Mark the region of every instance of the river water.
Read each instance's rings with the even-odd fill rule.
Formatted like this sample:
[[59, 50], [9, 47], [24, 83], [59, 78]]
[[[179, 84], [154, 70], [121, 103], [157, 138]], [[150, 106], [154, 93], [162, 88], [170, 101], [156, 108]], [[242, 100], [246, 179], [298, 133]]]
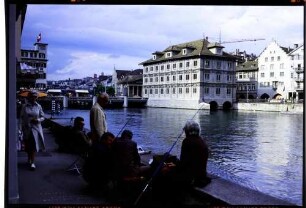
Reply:
[[[216, 111], [212, 112], [204, 110], [199, 111], [195, 110], [168, 109], [166, 108], [147, 108], [142, 109], [124, 108], [120, 109], [106, 109], [106, 113], [109, 131], [117, 135], [126, 123], [125, 129], [129, 129], [133, 131], [134, 135], [133, 139], [145, 149], [150, 150], [154, 153], [166, 153], [178, 138], [178, 141], [170, 153], [179, 156], [181, 145], [184, 136], [182, 129], [186, 121], [191, 118], [200, 123], [202, 137], [206, 139], [210, 149], [210, 154], [208, 164], [208, 172], [212, 173], [221, 177], [239, 184], [298, 205], [302, 205], [303, 161], [303, 115], [291, 115], [273, 112], [258, 112]], [[85, 120], [85, 128], [89, 128], [89, 110], [70, 110], [66, 109], [61, 114], [55, 117], [68, 118], [82, 116]], [[60, 119], [59, 121], [68, 124], [70, 120]]]

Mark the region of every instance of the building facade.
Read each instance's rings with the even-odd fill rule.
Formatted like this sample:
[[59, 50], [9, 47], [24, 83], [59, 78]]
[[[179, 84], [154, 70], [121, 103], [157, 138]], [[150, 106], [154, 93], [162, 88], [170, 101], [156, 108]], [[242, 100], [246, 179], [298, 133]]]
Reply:
[[148, 98], [147, 106], [161, 107], [198, 109], [202, 103], [210, 104], [210, 108], [216, 109], [219, 108], [231, 108], [236, 99], [236, 86], [235, 81], [236, 57], [233, 56], [223, 51], [224, 47], [216, 43], [209, 43], [207, 39], [202, 39], [176, 45], [170, 46], [163, 51], [157, 51], [152, 54], [152, 58], [141, 63], [143, 67], [143, 97]]
[[257, 96], [258, 81], [257, 82], [258, 76], [258, 64], [257, 60], [254, 60], [250, 61], [246, 61], [243, 63], [238, 65], [236, 69], [236, 73], [237, 95], [236, 95], [238, 100], [244, 99], [248, 100], [249, 99], [255, 99], [259, 96]]
[[294, 86], [292, 87], [296, 90], [291, 93], [289, 91], [288, 95], [288, 99], [296, 97], [296, 101], [303, 99], [304, 99], [304, 53], [304, 45], [301, 45], [299, 46], [295, 44], [293, 52], [292, 50], [289, 55], [290, 59], [291, 67], [294, 71], [293, 76], [295, 80]]
[[34, 48], [33, 50], [21, 49], [21, 56], [20, 65], [17, 69], [17, 88], [20, 89], [24, 88], [28, 89], [33, 88], [41, 90], [45, 90], [47, 86], [47, 75], [46, 77], [47, 71], [47, 48], [48, 44], [44, 43], [40, 43], [38, 38], [38, 41], [34, 44]]
[[112, 86], [114, 87], [116, 96], [127, 96], [131, 97], [136, 96], [142, 97], [142, 77], [143, 71], [142, 69], [128, 70], [117, 70], [115, 68], [112, 77]]
[[263, 51], [258, 58], [258, 96], [263, 99], [282, 99], [295, 101], [298, 97], [299, 92], [303, 94], [302, 86], [303, 86], [303, 59], [304, 55], [303, 48], [305, 47], [299, 47], [295, 44], [295, 48], [290, 48], [283, 47], [277, 44], [276, 41], [272, 41]]

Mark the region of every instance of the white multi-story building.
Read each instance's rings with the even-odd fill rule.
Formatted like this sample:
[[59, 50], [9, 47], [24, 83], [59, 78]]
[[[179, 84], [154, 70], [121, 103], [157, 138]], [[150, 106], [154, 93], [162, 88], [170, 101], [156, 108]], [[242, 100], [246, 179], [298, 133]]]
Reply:
[[42, 90], [46, 89], [47, 85], [47, 81], [46, 77], [47, 71], [47, 48], [48, 44], [37, 41], [34, 45], [34, 50], [21, 49], [21, 54], [20, 67], [18, 67], [17, 74], [17, 84], [18, 88], [34, 88]]
[[299, 89], [300, 93], [303, 94], [302, 89], [303, 73], [299, 73], [304, 71], [303, 59], [304, 55], [303, 46], [298, 47], [296, 44], [294, 49], [290, 48], [283, 47], [277, 44], [276, 41], [272, 41], [263, 51], [258, 58], [258, 96], [263, 99], [267, 98], [272, 99], [282, 98], [288, 100], [294, 100], [298, 97], [298, 93], [297, 89]]
[[236, 99], [235, 71], [236, 65], [236, 57], [229, 54], [223, 51], [224, 47], [216, 43], [209, 43], [207, 39], [203, 39], [194, 41], [171, 46], [167, 47], [163, 52], [157, 51], [152, 53], [153, 57], [139, 64], [143, 66], [143, 97], [148, 98], [147, 106], [161, 107], [198, 109], [199, 107], [203, 107], [202, 102], [209, 104], [211, 109], [222, 108], [231, 108]]
[[299, 45], [295, 44], [294, 47], [293, 51], [291, 51], [289, 55], [290, 57], [291, 67], [295, 72], [293, 75], [294, 78], [296, 82], [295, 82], [293, 87], [295, 90], [296, 91], [289, 92], [288, 97], [291, 98], [296, 98], [297, 100], [304, 99], [304, 45], [297, 46]]

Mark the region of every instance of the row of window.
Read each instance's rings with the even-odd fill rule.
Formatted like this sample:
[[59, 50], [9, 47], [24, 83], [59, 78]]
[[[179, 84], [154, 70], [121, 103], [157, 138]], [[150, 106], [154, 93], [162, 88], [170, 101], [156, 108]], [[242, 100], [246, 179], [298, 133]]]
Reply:
[[237, 86], [237, 90], [241, 90], [239, 91], [245, 90], [246, 91], [247, 90], [252, 91], [256, 90], [256, 88], [255, 84], [247, 85], [249, 84], [238, 84]]
[[276, 81], [272, 81], [271, 83], [269, 82], [260, 82], [259, 85], [261, 87], [268, 87], [272, 86], [273, 87], [284, 86], [284, 82]]
[[291, 55], [291, 60], [303, 60], [303, 55], [297, 54], [292, 56]]
[[[170, 94], [170, 91], [172, 94], [176, 94], [176, 92], [179, 93], [177, 94], [183, 94], [183, 90], [185, 94], [189, 94], [191, 92], [191, 88], [186, 87], [186, 88], [179, 87], [178, 89], [177, 87], [177, 91], [176, 90], [176, 88], [172, 88], [150, 89], [144, 89], [144, 93], [146, 96], [149, 92], [149, 94], [153, 94], [154, 91], [154, 94]], [[209, 94], [215, 90], [215, 94], [218, 95], [222, 94], [221, 93], [221, 88], [218, 87], [214, 89], [208, 88], [210, 87], [205, 87], [204, 90], [204, 94]], [[226, 88], [226, 92], [228, 96], [229, 95], [232, 93], [232, 89], [230, 88]], [[197, 93], [197, 88], [192, 88], [192, 93], [195, 94]]]
[[40, 68], [46, 68], [47, 66], [47, 64], [45, 63], [31, 62], [26, 62], [28, 63], [24, 63], [27, 64], [27, 65], [35, 68], [39, 68], [40, 70], [44, 70]]
[[[275, 57], [273, 56], [271, 56], [270, 59], [271, 62], [275, 61]], [[280, 55], [279, 57], [278, 55], [276, 58], [277, 61], [280, 61], [281, 59]], [[265, 57], [265, 62], [268, 62], [269, 58], [267, 57]]]
[[[279, 65], [279, 69], [284, 69], [284, 63], [282, 63]], [[274, 64], [270, 64], [269, 66], [270, 70], [273, 70], [274, 68]], [[263, 70], [265, 70], [265, 65], [261, 65], [260, 69]]]
[[[275, 75], [275, 73], [274, 72], [270, 72], [270, 77], [274, 77]], [[284, 77], [284, 72], [280, 72], [279, 75], [280, 77]], [[266, 77], [265, 76], [265, 73], [261, 73], [260, 76], [262, 78]], [[293, 78], [293, 73], [291, 73], [292, 77], [290, 78]]]
[[44, 58], [43, 59], [45, 58], [45, 54], [43, 53], [29, 52], [30, 53], [26, 52], [22, 52], [22, 57], [25, 58], [29, 58], [27, 57], [34, 58], [38, 58], [36, 57], [40, 58]]
[[236, 78], [239, 79], [244, 79], [248, 78], [255, 79], [256, 77], [256, 72], [250, 72], [246, 73], [242, 72], [238, 72], [237, 74], [236, 72]]
[[[159, 65], [147, 67], [145, 67], [145, 71], [146, 73], [156, 71], [154, 72], [162, 71], [166, 69], [168, 71], [172, 69], [173, 70], [177, 69], [177, 67], [179, 68], [183, 68], [183, 67], [187, 68], [191, 67], [191, 63], [190, 61], [185, 61], [185, 67], [183, 62], [178, 63], [166, 64]], [[211, 61], [209, 60], [205, 60], [204, 63], [204, 67], [206, 68], [210, 68], [211, 66]], [[217, 69], [221, 69], [222, 67], [222, 63], [221, 61], [217, 61], [216, 63], [216, 67]], [[233, 63], [232, 62], [228, 62], [227, 65], [228, 69], [232, 69], [233, 65]], [[195, 59], [192, 63], [193, 63], [192, 67], [197, 67], [198, 65], [198, 61], [196, 60]]]
[[[156, 78], [151, 77], [149, 78], [145, 77], [144, 79], [144, 83], [148, 83], [148, 82], [152, 83], [153, 82], [157, 82], [159, 81], [159, 77], [154, 77]], [[171, 81], [176, 81], [177, 77], [178, 79], [178, 81], [183, 81], [183, 75], [179, 74], [181, 75], [173, 75]], [[204, 75], [204, 79], [206, 80], [210, 80], [210, 74], [205, 73]], [[216, 81], [221, 81], [221, 74], [216, 74]], [[190, 76], [191, 75], [187, 74], [185, 76], [185, 81], [186, 81], [190, 80]], [[232, 76], [231, 75], [227, 75], [227, 81], [231, 81], [232, 80]], [[193, 80], [197, 80], [198, 77], [197, 74], [193, 74]], [[162, 75], [160, 78], [160, 82], [164, 82], [164, 78]], [[170, 80], [170, 76], [166, 76], [166, 81], [169, 82]]]
[[[153, 77], [149, 77], [151, 78], [146, 78], [144, 79], [144, 83], [148, 83], [148, 81], [149, 79], [149, 82], [153, 82]], [[185, 80], [190, 80], [190, 75], [188, 74], [185, 75]], [[183, 80], [183, 75], [178, 75], [178, 80], [181, 81]], [[174, 75], [173, 74], [171, 82], [172, 81], [176, 81], [176, 75]], [[197, 80], [197, 74], [193, 74], [193, 80]], [[167, 76], [165, 77], [167, 82], [171, 81], [170, 80], [170, 76]], [[162, 82], [164, 82], [164, 78], [162, 75], [160, 78], [161, 83]], [[159, 77], [155, 77], [155, 82], [158, 82], [159, 81]]]
[[[160, 65], [160, 66], [158, 65], [154, 67], [152, 65], [149, 69], [149, 67], [145, 67], [145, 72], [154, 71], [154, 68], [156, 72], [160, 69], [162, 71], [166, 68], [168, 70], [170, 70], [171, 68], [171, 64], [167, 64], [165, 65]], [[177, 66], [177, 63], [173, 63], [172, 65], [172, 69], [175, 69], [176, 69], [178, 65], [179, 68], [183, 68], [183, 62], [180, 62]], [[185, 67], [188, 68], [191, 66], [189, 61], [185, 62]], [[198, 66], [198, 61], [194, 60], [196, 61], [193, 61], [193, 66], [196, 67]]]

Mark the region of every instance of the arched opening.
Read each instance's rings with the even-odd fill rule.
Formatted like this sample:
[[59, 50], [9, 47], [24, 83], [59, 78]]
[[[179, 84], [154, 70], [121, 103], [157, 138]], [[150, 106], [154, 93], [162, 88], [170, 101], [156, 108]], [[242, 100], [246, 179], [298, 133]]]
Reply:
[[223, 110], [229, 110], [233, 107], [232, 106], [231, 102], [227, 101], [223, 103]]
[[274, 99], [282, 99], [283, 98], [281, 94], [278, 93], [274, 95], [273, 98]]
[[217, 110], [218, 110], [218, 103], [216, 101], [212, 101], [208, 104], [210, 104], [210, 110], [214, 111]]
[[263, 99], [268, 99], [270, 96], [268, 94], [264, 93], [265, 94], [262, 94], [260, 98]]

